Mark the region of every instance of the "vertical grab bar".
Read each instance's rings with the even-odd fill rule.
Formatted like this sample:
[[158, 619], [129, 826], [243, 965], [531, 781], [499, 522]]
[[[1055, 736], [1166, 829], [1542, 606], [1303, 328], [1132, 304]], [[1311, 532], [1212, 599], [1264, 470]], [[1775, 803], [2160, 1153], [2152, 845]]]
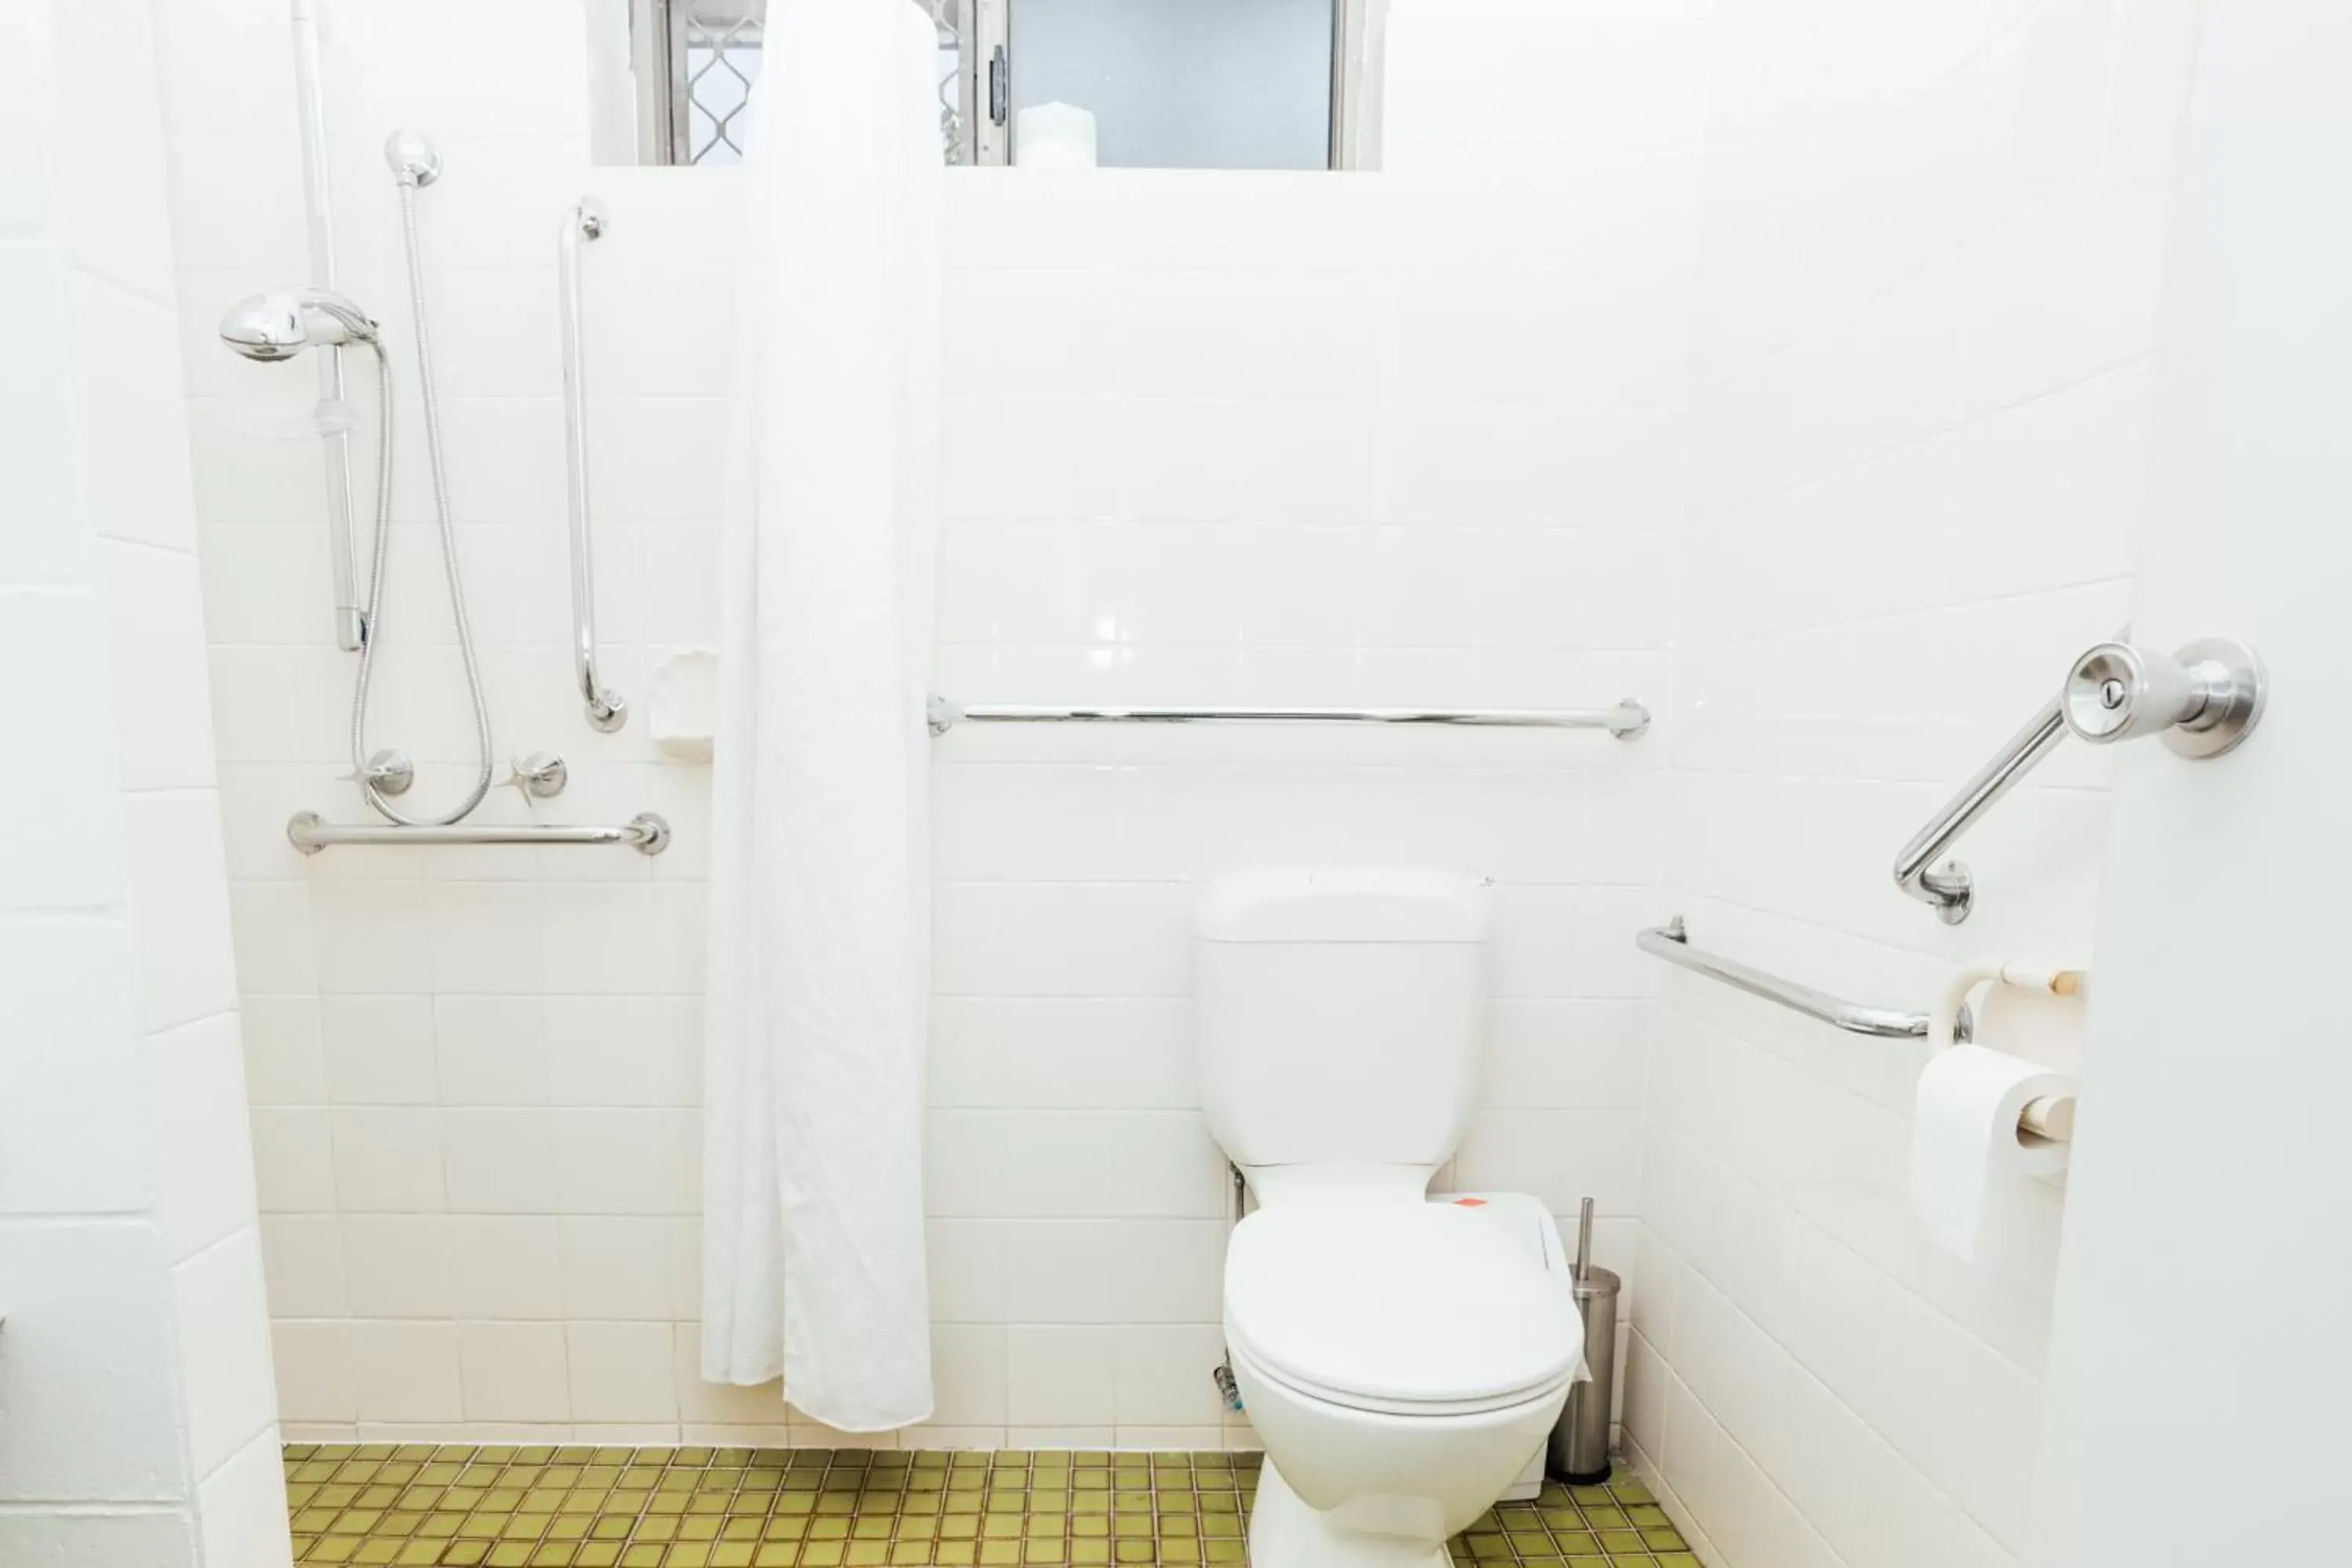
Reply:
[[559, 237], [559, 271], [569, 491], [569, 517], [576, 680], [589, 723], [599, 731], [613, 732], [625, 724], [626, 704], [619, 693], [599, 683], [596, 667], [593, 544], [591, 536], [579, 262], [581, 242], [601, 237], [604, 216], [585, 198], [566, 212]]

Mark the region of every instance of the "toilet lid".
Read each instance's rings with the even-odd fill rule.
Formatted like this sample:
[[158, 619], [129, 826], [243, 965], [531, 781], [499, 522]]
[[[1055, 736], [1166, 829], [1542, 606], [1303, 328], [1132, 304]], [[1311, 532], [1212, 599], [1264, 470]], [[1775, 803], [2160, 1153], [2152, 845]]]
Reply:
[[1313, 1205], [1260, 1211], [1236, 1227], [1228, 1253], [1224, 1304], [1226, 1331], [1237, 1349], [1281, 1380], [1343, 1404], [1360, 1399], [1384, 1406], [1499, 1405], [1534, 1396], [1571, 1377], [1581, 1354], [1583, 1331], [1567, 1275], [1548, 1272], [1504, 1230], [1468, 1208], [1415, 1203]]

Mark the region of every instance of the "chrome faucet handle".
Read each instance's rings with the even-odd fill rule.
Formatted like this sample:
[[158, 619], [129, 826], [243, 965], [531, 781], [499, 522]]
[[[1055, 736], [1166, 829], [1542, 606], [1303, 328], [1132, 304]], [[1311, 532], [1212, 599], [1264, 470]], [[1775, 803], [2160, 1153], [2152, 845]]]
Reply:
[[561, 794], [568, 783], [568, 767], [562, 757], [544, 751], [532, 752], [520, 759], [510, 759], [511, 773], [504, 783], [520, 791], [527, 804], [535, 800], [551, 798]]
[[340, 781], [358, 784], [375, 794], [388, 797], [399, 796], [408, 792], [415, 781], [415, 765], [406, 753], [396, 749], [383, 749], [373, 753], [364, 767], [339, 776]]
[[2062, 689], [2060, 703], [2067, 728], [2084, 741], [2105, 744], [2157, 733], [2175, 753], [2192, 758], [2215, 757], [2238, 746], [2261, 719], [2266, 695], [2264, 673], [2259, 658], [2246, 646], [2230, 639], [2192, 641], [2168, 657], [2116, 640], [2095, 645], [2074, 662]]

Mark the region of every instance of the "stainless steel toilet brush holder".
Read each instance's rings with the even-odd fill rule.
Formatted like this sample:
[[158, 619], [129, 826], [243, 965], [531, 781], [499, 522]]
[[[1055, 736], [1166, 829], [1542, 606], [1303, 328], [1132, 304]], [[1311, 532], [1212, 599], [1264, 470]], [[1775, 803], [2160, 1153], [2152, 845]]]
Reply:
[[1599, 1484], [1611, 1475], [1610, 1433], [1614, 1385], [1616, 1322], [1622, 1279], [1612, 1271], [1592, 1266], [1591, 1259], [1593, 1203], [1589, 1197], [1581, 1205], [1577, 1258], [1571, 1285], [1584, 1326], [1584, 1356], [1591, 1378], [1575, 1383], [1549, 1442], [1547, 1468], [1553, 1477], [1571, 1484]]

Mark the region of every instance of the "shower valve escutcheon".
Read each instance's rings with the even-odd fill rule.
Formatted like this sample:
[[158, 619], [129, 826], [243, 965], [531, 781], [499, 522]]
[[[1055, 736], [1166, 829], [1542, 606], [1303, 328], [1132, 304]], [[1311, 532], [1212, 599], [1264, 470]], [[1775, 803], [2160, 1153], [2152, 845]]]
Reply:
[[561, 794], [568, 782], [568, 768], [562, 757], [542, 750], [510, 761], [511, 773], [506, 783], [521, 793], [527, 801], [551, 798]]
[[2208, 638], [2191, 642], [2168, 656], [2119, 641], [2099, 643], [2082, 655], [2070, 669], [2060, 696], [2067, 729], [2084, 741], [2105, 744], [2154, 733], [2179, 756], [2202, 759], [2221, 755], [2240, 744], [2261, 720], [2266, 697], [2264, 671], [2252, 649], [2231, 639]]
[[415, 776], [415, 765], [408, 754], [395, 748], [385, 748], [372, 753], [364, 767], [340, 776], [345, 782], [360, 784], [374, 795], [389, 797], [403, 795], [413, 786]]

